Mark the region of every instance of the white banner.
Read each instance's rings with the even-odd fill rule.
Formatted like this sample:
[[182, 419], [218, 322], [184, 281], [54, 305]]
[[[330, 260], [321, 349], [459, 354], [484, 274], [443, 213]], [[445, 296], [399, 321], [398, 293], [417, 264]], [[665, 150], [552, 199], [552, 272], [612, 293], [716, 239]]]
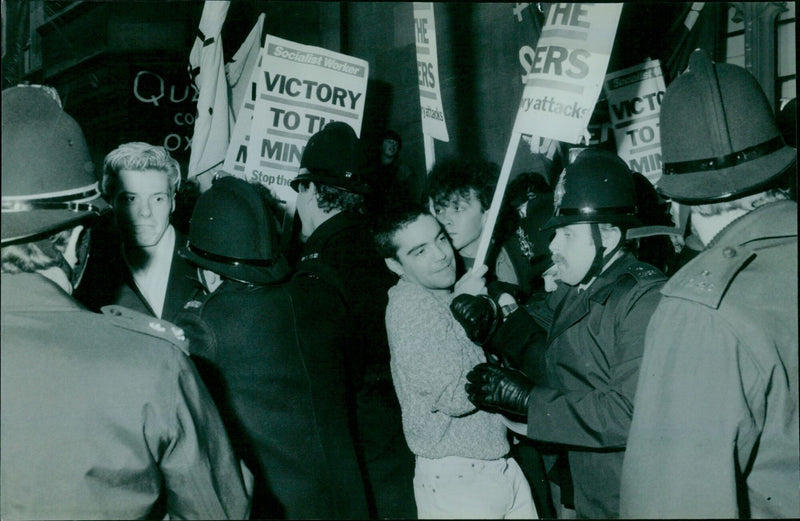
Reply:
[[226, 79], [230, 90], [230, 105], [234, 112], [234, 117], [238, 118], [239, 112], [245, 102], [245, 98], [252, 94], [251, 85], [256, 76], [255, 72], [260, 64], [261, 46], [265, 14], [261, 13], [258, 17], [256, 23], [230, 62], [225, 64]]
[[623, 4], [604, 4], [556, 3], [549, 6], [546, 21], [534, 53], [515, 124], [515, 131], [575, 144], [579, 143], [586, 134], [587, 126], [602, 88]]
[[190, 67], [198, 92], [197, 109], [187, 174], [187, 179], [196, 179], [202, 192], [211, 186], [212, 174], [224, 160], [230, 137], [230, 130], [234, 123], [234, 115], [228, 101], [228, 86], [224, 69], [221, 31], [230, 5], [230, 1], [206, 1], [203, 6], [198, 33], [189, 56]]
[[439, 83], [438, 61], [433, 3], [414, 2], [413, 6], [418, 74], [422, 125], [423, 133], [441, 141], [448, 142], [449, 140], [445, 119]]
[[665, 84], [660, 65], [659, 60], [651, 60], [641, 64], [606, 75], [605, 89], [609, 107], [610, 116], [614, 131], [618, 154], [629, 166], [632, 170], [642, 173], [654, 184], [661, 175], [662, 165], [659, 125], [660, 108], [665, 89]]
[[[305, 145], [309, 138], [333, 120], [348, 123], [360, 136], [368, 78], [368, 63], [364, 60], [316, 47], [301, 44], [268, 35], [261, 53], [261, 64], [257, 69], [255, 99], [250, 137], [246, 142], [233, 139], [227, 157], [233, 156], [228, 172], [251, 182], [259, 182], [269, 188], [284, 205], [288, 215], [294, 214], [296, 194], [288, 184], [296, 176]], [[244, 106], [238, 118], [245, 119]], [[248, 101], [245, 96], [245, 108]]]

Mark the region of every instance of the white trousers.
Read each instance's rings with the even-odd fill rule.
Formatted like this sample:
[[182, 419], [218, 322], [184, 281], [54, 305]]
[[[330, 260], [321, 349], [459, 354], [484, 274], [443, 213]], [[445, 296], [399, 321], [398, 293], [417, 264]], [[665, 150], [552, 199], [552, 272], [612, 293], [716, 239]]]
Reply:
[[414, 489], [419, 519], [539, 519], [526, 478], [514, 459], [483, 460], [453, 456], [436, 459], [430, 459], [417, 456], [414, 480]]

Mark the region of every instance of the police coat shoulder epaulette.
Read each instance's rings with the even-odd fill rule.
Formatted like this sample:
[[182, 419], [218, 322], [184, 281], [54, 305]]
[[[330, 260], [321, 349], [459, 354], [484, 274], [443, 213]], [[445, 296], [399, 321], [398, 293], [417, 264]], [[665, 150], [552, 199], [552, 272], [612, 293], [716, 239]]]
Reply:
[[665, 282], [666, 278], [658, 269], [644, 262], [636, 261], [628, 266], [616, 275], [613, 283], [605, 286], [590, 297], [594, 301], [605, 303], [614, 294], [613, 300], [617, 306], [620, 302], [629, 302], [638, 298], [638, 296], [647, 291], [655, 285]]
[[187, 355], [189, 355], [188, 342], [182, 329], [169, 322], [117, 305], [109, 305], [101, 308], [101, 312], [116, 326], [129, 330], [144, 334], [167, 341]]
[[189, 300], [184, 304], [182, 308], [181, 313], [187, 313], [196, 315], [200, 315], [209, 297], [215, 295], [212, 293], [207, 295], [200, 299], [193, 299]]
[[320, 280], [333, 286], [346, 301], [345, 295], [347, 295], [347, 287], [342, 280], [337, 270], [321, 261], [318, 256], [308, 256], [308, 258], [304, 257], [298, 264], [297, 268], [293, 275], [295, 277], [309, 277], [313, 279]]
[[192, 316], [201, 317], [205, 309], [211, 301], [221, 298], [225, 299], [229, 295], [244, 288], [251, 288], [257, 285], [228, 281], [220, 286], [217, 290], [206, 294], [197, 296], [185, 302], [178, 316], [184, 317], [188, 315]]
[[181, 312], [176, 316], [175, 320], [183, 329], [189, 345], [188, 349], [191, 355], [196, 355], [206, 358], [213, 358], [216, 350], [216, 336], [212, 328], [203, 317], [204, 309], [209, 302], [220, 295], [221, 289], [208, 294], [199, 299], [194, 299], [190, 300], [185, 303]]
[[666, 280], [665, 275], [659, 270], [653, 266], [644, 262], [638, 261], [633, 263], [627, 268], [625, 273], [633, 277], [638, 282], [656, 282]]
[[680, 298], [696, 302], [715, 309], [719, 307], [721, 301], [731, 282], [746, 264], [755, 256], [755, 252], [743, 246], [728, 245], [724, 246], [720, 245], [702, 252], [688, 263], [672, 277], [662, 289], [662, 293], [666, 296]]

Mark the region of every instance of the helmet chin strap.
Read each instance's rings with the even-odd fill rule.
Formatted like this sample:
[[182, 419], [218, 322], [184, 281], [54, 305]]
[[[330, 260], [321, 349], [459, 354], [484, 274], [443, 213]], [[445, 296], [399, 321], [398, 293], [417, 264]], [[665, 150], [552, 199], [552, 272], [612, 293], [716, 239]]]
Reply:
[[606, 248], [603, 245], [598, 223], [590, 223], [591, 232], [595, 247], [595, 254], [592, 264], [584, 277], [578, 285], [586, 284], [599, 274], [602, 270], [607, 260], [611, 258], [618, 251], [623, 247], [623, 239], [621, 237], [616, 246], [609, 252], [605, 253]]

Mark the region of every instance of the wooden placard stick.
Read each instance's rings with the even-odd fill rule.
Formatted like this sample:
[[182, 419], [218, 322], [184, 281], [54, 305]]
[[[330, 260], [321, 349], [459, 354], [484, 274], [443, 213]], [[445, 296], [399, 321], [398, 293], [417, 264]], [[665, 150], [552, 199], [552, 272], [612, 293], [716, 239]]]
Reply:
[[491, 241], [494, 228], [496, 224], [503, 201], [505, 192], [521, 137], [521, 133], [517, 129], [517, 125], [515, 125], [512, 134], [510, 142], [505, 155], [493, 197], [481, 235], [473, 267], [474, 270], [485, 263]]
[[423, 133], [424, 143], [425, 160], [426, 166], [426, 173], [429, 174], [433, 167], [435, 162], [435, 154], [434, 139], [432, 136]]

